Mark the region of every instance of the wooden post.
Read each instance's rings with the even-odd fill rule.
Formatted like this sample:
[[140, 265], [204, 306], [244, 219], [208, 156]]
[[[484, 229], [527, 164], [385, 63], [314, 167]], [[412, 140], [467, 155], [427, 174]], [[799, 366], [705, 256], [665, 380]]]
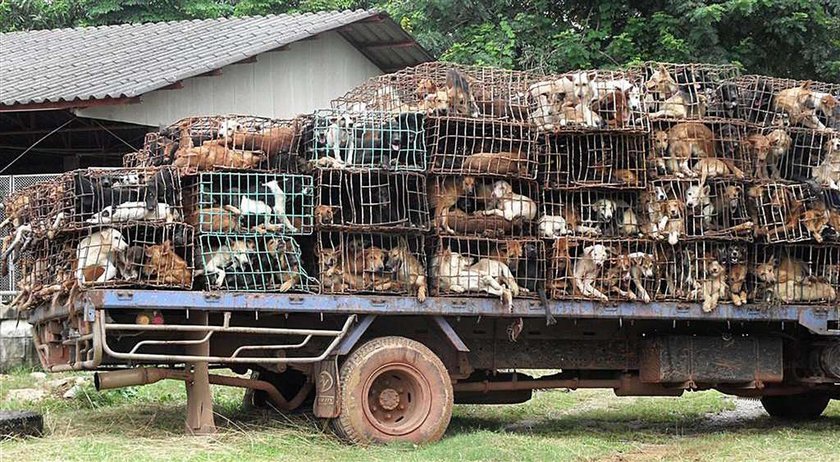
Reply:
[[[196, 362], [187, 366], [192, 368], [192, 379], [185, 382], [187, 394], [186, 432], [192, 435], [201, 435], [212, 434], [216, 432], [213, 412], [212, 393], [210, 389], [208, 362]], [[187, 346], [188, 354], [208, 356], [210, 352], [209, 341], [194, 345]], [[208, 313], [203, 311], [194, 311], [190, 314], [196, 319], [196, 324], [207, 325], [208, 321]], [[196, 333], [197, 338], [201, 338], [207, 333], [200, 332]]]

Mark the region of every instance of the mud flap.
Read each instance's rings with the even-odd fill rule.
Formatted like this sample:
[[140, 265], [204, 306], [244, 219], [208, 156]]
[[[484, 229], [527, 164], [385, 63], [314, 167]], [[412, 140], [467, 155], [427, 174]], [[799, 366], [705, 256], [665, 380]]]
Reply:
[[334, 355], [325, 360], [315, 364], [313, 372], [313, 376], [316, 386], [316, 396], [313, 408], [314, 416], [321, 418], [335, 418], [339, 416], [340, 412], [339, 378], [337, 360], [337, 356]]

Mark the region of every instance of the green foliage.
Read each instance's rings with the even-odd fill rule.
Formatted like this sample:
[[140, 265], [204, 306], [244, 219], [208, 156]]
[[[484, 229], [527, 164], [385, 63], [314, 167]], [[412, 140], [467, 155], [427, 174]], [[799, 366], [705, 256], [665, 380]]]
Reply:
[[748, 72], [840, 82], [840, 0], [677, 0], [673, 1], [561, 0], [147, 0], [0, 0], [0, 30], [5, 31], [155, 21], [367, 8], [378, 8], [387, 12], [431, 52], [442, 59], [456, 62], [561, 72], [570, 69], [615, 67], [645, 60], [684, 62], [738, 63]]

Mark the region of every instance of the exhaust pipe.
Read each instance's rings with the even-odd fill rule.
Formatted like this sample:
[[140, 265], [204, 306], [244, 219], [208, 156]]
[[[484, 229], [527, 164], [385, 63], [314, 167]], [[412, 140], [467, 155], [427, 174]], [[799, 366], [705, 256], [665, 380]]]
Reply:
[[164, 379], [172, 379], [187, 380], [189, 376], [188, 372], [175, 370], [159, 368], [142, 367], [116, 371], [106, 372], [96, 372], [94, 375], [94, 386], [97, 391], [142, 385], [152, 384]]

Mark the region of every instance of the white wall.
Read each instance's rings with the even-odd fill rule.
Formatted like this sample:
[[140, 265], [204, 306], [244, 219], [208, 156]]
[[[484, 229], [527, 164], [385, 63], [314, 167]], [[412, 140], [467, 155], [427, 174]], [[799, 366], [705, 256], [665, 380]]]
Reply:
[[181, 89], [154, 91], [141, 96], [141, 103], [115, 106], [103, 106], [76, 110], [77, 116], [134, 123], [154, 127], [168, 125], [187, 116], [236, 113], [278, 118], [290, 118], [298, 114], [329, 107], [329, 101], [344, 94], [370, 77], [381, 74], [381, 70], [335, 32], [331, 32], [314, 39], [291, 44], [287, 50], [265, 53], [257, 56], [257, 62], [222, 67], [222, 75], [185, 79]]

